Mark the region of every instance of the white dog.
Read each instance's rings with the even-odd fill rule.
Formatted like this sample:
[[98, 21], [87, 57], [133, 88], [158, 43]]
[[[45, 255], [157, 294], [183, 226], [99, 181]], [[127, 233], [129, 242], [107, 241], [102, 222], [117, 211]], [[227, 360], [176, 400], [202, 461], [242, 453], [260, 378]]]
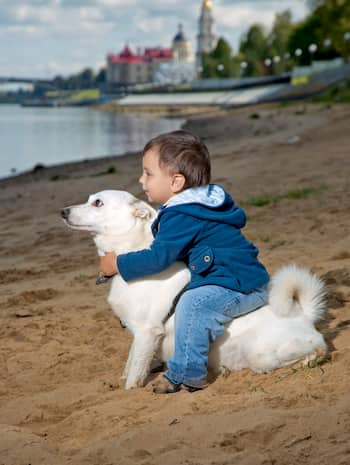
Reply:
[[[269, 304], [258, 310], [236, 319], [229, 323], [224, 334], [212, 345], [209, 356], [208, 368], [217, 373], [224, 369], [235, 370], [249, 368], [258, 373], [267, 372], [303, 359], [307, 362], [326, 352], [326, 345], [323, 336], [314, 328], [314, 323], [322, 317], [325, 311], [324, 294], [324, 287], [321, 281], [307, 270], [292, 265], [283, 268], [272, 277], [269, 295]], [[190, 280], [190, 272], [183, 263], [177, 262], [159, 274], [126, 283], [119, 274], [113, 277], [108, 300], [114, 312], [133, 334], [133, 340], [123, 376], [126, 380], [125, 388], [132, 388], [144, 385], [149, 374], [153, 358], [157, 355], [165, 361], [172, 357], [174, 341], [174, 315], [168, 317], [176, 297]], [[157, 212], [146, 203], [123, 191], [107, 190], [90, 196], [87, 203], [64, 208], [61, 213], [67, 225], [71, 228], [91, 232], [100, 255], [111, 250], [119, 254], [148, 248], [153, 239], [150, 226]]]

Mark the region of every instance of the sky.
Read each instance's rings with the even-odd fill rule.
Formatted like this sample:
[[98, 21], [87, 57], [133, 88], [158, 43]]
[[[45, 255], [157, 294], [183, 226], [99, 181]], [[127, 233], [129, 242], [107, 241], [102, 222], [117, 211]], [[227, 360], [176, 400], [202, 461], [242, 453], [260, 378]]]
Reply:
[[[9, 0], [0, 0], [0, 76], [5, 76], [51, 78], [58, 74], [65, 76], [76, 73], [89, 66], [97, 72], [105, 63], [107, 53], [119, 53], [126, 42], [135, 52], [137, 47], [148, 47], [157, 46], [170, 47], [172, 40], [178, 29], [178, 24], [182, 23], [185, 32], [195, 51], [198, 22], [202, 0]], [[302, 19], [307, 13], [307, 0], [213, 0], [213, 12], [215, 20], [215, 33], [227, 39], [235, 52], [238, 46], [240, 37], [254, 22], [259, 22], [270, 28], [276, 13], [290, 9], [294, 21]]]

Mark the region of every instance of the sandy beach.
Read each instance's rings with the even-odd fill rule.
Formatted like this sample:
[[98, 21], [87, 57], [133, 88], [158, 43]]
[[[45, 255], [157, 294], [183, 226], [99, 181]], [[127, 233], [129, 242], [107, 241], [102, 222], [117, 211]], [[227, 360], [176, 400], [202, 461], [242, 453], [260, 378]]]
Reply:
[[0, 181], [1, 240], [0, 245], [0, 345], [0, 465], [229, 465], [233, 464], [248, 465], [348, 465], [350, 461], [350, 181], [350, 106], [335, 105], [297, 104], [285, 106], [271, 105], [245, 108], [190, 117], [185, 127], [204, 138], [212, 154], [213, 181], [222, 184], [246, 210], [249, 220], [244, 234], [260, 248], [260, 256], [271, 274], [287, 262], [307, 266], [325, 280], [328, 292], [328, 308], [325, 319], [318, 326], [329, 344], [329, 359], [313, 368], [297, 364], [262, 376], [247, 370], [219, 375], [206, 390], [192, 394], [184, 391], [166, 396], [152, 394], [151, 383], [157, 375], [152, 375], [145, 388], [125, 391], [120, 378], [132, 337], [120, 325], [107, 304], [108, 285], [95, 286], [99, 260], [89, 234], [68, 230], [61, 220], [60, 211], [64, 206], [85, 202], [89, 194], [108, 188], [126, 190], [144, 199], [139, 182], [141, 154], [58, 166]]

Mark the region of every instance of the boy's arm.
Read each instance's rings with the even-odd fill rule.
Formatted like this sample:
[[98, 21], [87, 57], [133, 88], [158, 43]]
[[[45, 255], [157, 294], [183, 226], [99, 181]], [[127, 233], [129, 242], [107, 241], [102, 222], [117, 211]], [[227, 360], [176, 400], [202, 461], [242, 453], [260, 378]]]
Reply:
[[154, 274], [161, 272], [177, 260], [193, 240], [200, 229], [199, 220], [190, 219], [187, 215], [165, 213], [164, 212], [159, 231], [149, 249], [122, 254], [117, 257], [117, 267], [122, 278], [127, 281]]
[[103, 276], [108, 276], [106, 277], [112, 276], [115, 274], [119, 273], [119, 271], [117, 265], [117, 257], [115, 253], [116, 252], [108, 252], [101, 256], [100, 257], [100, 270]]

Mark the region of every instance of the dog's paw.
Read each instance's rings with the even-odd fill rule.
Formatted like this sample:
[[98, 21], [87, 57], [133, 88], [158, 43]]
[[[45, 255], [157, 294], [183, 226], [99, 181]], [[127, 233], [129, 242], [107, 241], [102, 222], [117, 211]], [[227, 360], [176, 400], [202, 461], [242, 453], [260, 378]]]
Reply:
[[125, 384], [125, 389], [127, 390], [143, 387], [144, 385], [144, 383], [128, 382], [128, 380]]
[[133, 385], [126, 383], [125, 385], [125, 389], [128, 390], [137, 388], [139, 386]]
[[144, 387], [146, 383], [146, 379], [147, 377], [144, 378], [144, 377], [136, 379], [133, 379], [129, 377], [129, 379], [126, 379], [125, 385], [125, 389], [130, 389]]

